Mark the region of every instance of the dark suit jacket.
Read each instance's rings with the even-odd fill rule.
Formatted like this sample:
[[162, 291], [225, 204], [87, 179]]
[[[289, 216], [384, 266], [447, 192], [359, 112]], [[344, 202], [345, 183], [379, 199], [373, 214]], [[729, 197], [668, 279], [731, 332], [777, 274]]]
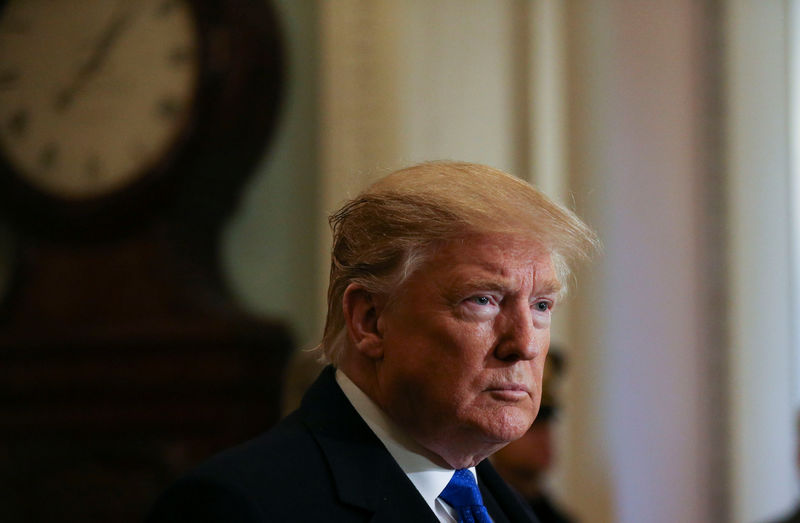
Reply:
[[[149, 523], [172, 522], [357, 522], [437, 522], [436, 517], [399, 466], [351, 405], [335, 381], [333, 368], [327, 367], [304, 397], [301, 407], [271, 430], [256, 439], [216, 456], [176, 483], [161, 496], [148, 519]], [[527, 506], [502, 480], [485, 460], [477, 467], [479, 482], [485, 505], [496, 522], [528, 522], [536, 520]]]

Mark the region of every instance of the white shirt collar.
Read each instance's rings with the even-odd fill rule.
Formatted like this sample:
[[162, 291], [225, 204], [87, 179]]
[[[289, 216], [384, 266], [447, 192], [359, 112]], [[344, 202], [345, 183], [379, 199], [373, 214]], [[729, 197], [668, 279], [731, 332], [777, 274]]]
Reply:
[[[336, 380], [345, 395], [361, 417], [380, 440], [423, 497], [432, 510], [442, 522], [455, 522], [455, 511], [438, 497], [453, 476], [454, 470], [439, 466], [424, 455], [424, 449], [398, 426], [361, 390], [341, 370], [336, 369]], [[477, 479], [475, 468], [471, 466], [470, 470]]]

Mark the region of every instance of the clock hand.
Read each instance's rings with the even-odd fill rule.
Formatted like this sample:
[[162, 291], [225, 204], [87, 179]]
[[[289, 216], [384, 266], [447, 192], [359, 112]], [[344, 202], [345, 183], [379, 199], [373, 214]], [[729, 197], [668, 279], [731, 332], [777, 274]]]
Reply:
[[115, 16], [97, 41], [90, 57], [81, 67], [71, 84], [60, 91], [56, 99], [55, 109], [62, 112], [70, 107], [74, 101], [76, 93], [81, 90], [88, 80], [92, 76], [100, 69], [105, 62], [110, 49], [117, 40], [125, 27], [129, 24], [134, 10], [129, 7]]

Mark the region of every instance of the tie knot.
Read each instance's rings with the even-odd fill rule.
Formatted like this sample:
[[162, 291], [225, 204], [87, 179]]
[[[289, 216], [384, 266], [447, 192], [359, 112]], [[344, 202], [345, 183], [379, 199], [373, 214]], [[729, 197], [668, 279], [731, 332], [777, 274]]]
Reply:
[[469, 469], [458, 469], [442, 492], [439, 497], [445, 501], [459, 513], [459, 523], [488, 523], [491, 521], [483, 504], [481, 495], [473, 474]]

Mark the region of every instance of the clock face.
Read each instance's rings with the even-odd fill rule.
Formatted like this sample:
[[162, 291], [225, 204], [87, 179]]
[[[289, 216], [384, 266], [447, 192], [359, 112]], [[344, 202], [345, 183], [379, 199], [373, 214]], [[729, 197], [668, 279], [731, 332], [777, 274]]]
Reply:
[[10, 0], [0, 12], [0, 151], [21, 180], [49, 196], [65, 200], [88, 200], [117, 192], [141, 178], [165, 156], [187, 128], [197, 91], [200, 65], [200, 45], [188, 0]]

